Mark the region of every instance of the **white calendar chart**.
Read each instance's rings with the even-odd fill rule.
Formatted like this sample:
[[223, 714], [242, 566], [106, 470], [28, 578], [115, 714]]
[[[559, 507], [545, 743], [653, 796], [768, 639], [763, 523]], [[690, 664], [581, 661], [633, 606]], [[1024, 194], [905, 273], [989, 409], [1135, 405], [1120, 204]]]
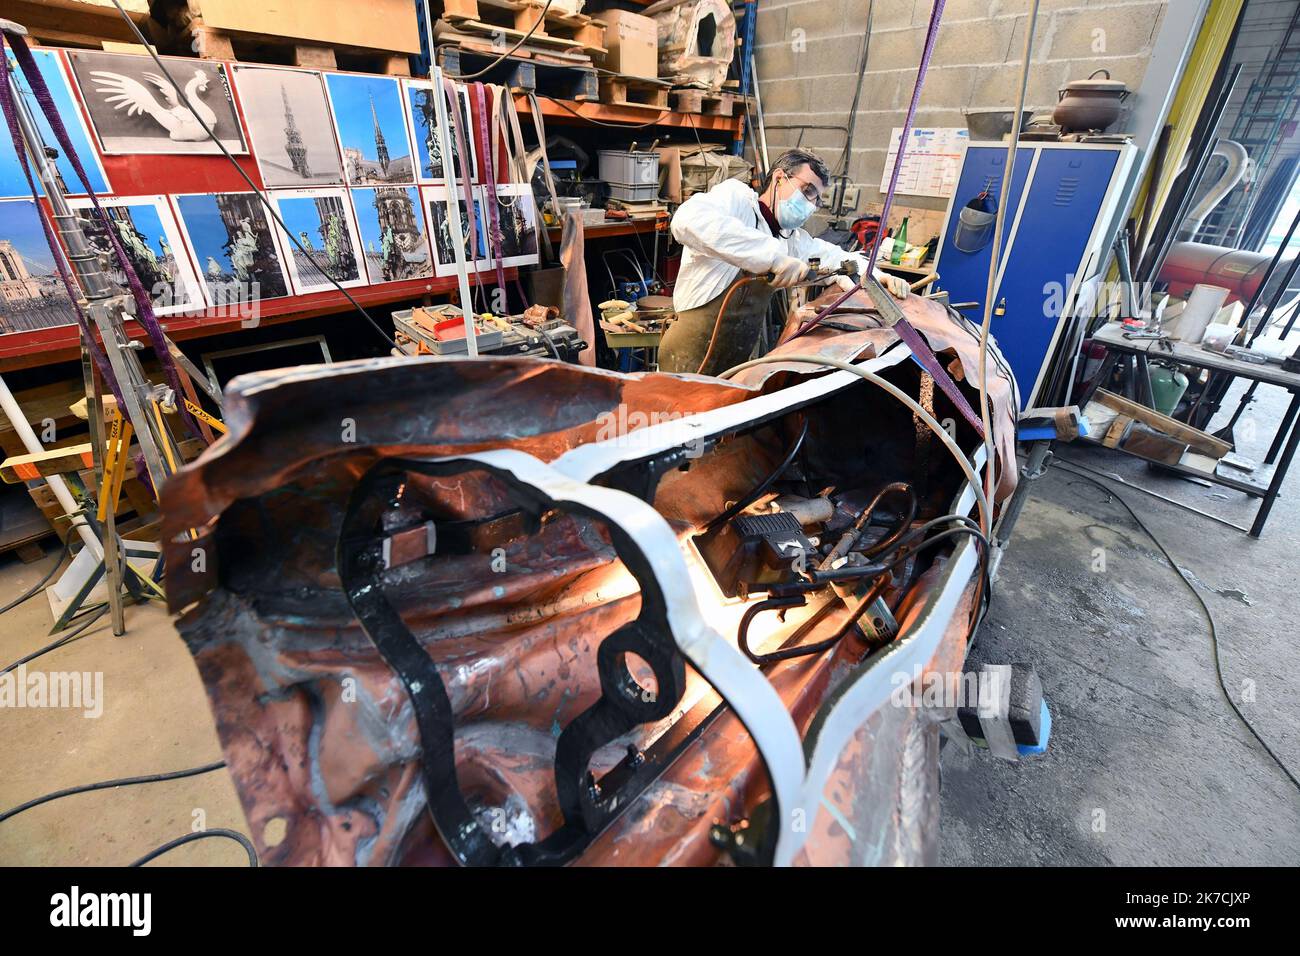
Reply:
[[[897, 192], [903, 194], [947, 198], [955, 189], [965, 149], [969, 141], [969, 131], [964, 128], [912, 128], [910, 140], [899, 176]], [[880, 188], [882, 193], [887, 191], [895, 162], [898, 155], [902, 128], [894, 128]]]

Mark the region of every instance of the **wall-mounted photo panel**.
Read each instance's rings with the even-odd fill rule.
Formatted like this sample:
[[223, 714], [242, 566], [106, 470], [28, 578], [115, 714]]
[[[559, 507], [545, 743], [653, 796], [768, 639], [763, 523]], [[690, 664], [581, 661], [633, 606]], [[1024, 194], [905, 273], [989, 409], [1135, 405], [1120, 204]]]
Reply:
[[[97, 194], [110, 192], [108, 182], [71, 87], [57, 53], [52, 50], [34, 49], [33, 55], [41, 76], [50, 90], [51, 96], [77, 155], [88, 177], [91, 189]], [[36, 122], [45, 144], [58, 148], [56, 165], [67, 192], [73, 195], [85, 194], [86, 190], [68, 157], [60, 147], [52, 129], [11, 52], [6, 48], [10, 71]], [[0, 197], [30, 197], [31, 191], [20, 165], [7, 126], [0, 123]], [[43, 195], [44, 191], [37, 180], [37, 190]], [[36, 172], [33, 167], [32, 173], [35, 180]]]
[[350, 190], [359, 227], [367, 272], [371, 284], [429, 277], [434, 274], [427, 233], [418, 189], [412, 185], [387, 187], [357, 188]]
[[[430, 230], [434, 254], [434, 271], [437, 276], [453, 275], [456, 271], [455, 248], [452, 243], [452, 232], [448, 215], [447, 192], [446, 187], [423, 187], [424, 200], [429, 213]], [[486, 239], [486, 226], [483, 216], [484, 207], [477, 189], [473, 194], [477, 228], [473, 250], [471, 249], [469, 221], [464, 196], [457, 193], [461, 227], [460, 238], [463, 245], [466, 264], [473, 271], [484, 271], [491, 267]]]
[[[242, 155], [248, 152], [231, 93], [225, 65], [209, 61], [171, 57], [162, 59], [171, 79], [161, 73], [149, 56], [69, 49], [68, 58], [103, 154], [220, 154], [220, 148], [210, 138], [195, 114], [211, 129], [229, 152]], [[180, 93], [194, 106], [194, 113], [184, 105]]]
[[[499, 184], [496, 188], [496, 197], [498, 225], [501, 236], [501, 264], [506, 267], [535, 264], [539, 261], [538, 217], [533, 191], [527, 185]], [[486, 187], [483, 195], [486, 203]]]
[[76, 323], [76, 312], [59, 275], [40, 220], [40, 214], [34, 200], [0, 200], [0, 334], [31, 331]]
[[[438, 134], [432, 83], [424, 80], [403, 80], [407, 108], [418, 162], [416, 172], [420, 183], [439, 184], [444, 183], [445, 175], [441, 155], [441, 142]], [[471, 155], [470, 174], [472, 183], [477, 181], [476, 145], [472, 134], [473, 126], [468, 120], [470, 116], [468, 91], [463, 86], [457, 86], [461, 117], [451, 116], [449, 133], [453, 158], [453, 167], [457, 181], [463, 181], [464, 174], [457, 150], [455, 131], [457, 122], [461, 122], [465, 132], [466, 146]]]
[[408, 131], [399, 83], [395, 78], [352, 74], [326, 73], [325, 77], [347, 180], [350, 185], [381, 185], [414, 183], [414, 174]]
[[264, 183], [268, 187], [292, 187], [303, 188], [344, 184], [344, 173], [321, 73], [313, 71], [236, 64], [233, 68], [236, 88], [240, 99], [248, 132]]
[[279, 191], [270, 194], [280, 217], [301, 246], [285, 236], [281, 242], [293, 286], [299, 295], [335, 289], [334, 281], [346, 287], [366, 284], [367, 276], [360, 258], [361, 243], [346, 190], [339, 188]]
[[290, 293], [275, 232], [256, 193], [193, 194], [174, 197], [182, 229], [192, 250], [211, 305], [219, 307], [286, 296]]
[[[186, 250], [169, 203], [164, 196], [101, 198], [100, 202], [157, 315], [163, 316], [179, 312], [204, 310], [206, 304], [193, 264]], [[69, 203], [78, 215], [103, 272], [129, 294], [128, 279], [117, 258], [103, 223], [95, 213], [90, 199], [72, 199]]]

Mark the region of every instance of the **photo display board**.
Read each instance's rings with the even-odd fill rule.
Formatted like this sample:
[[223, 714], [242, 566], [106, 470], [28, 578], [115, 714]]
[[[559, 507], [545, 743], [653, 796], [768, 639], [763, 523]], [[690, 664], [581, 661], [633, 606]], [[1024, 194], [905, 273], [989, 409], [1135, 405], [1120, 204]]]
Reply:
[[[174, 57], [162, 57], [168, 76], [147, 55], [41, 48], [33, 53], [93, 190], [166, 331], [230, 331], [235, 317], [246, 327], [249, 314], [277, 317], [349, 307], [335, 281], [363, 303], [392, 302], [453, 289], [455, 277], [442, 157], [428, 80]], [[45, 237], [38, 209], [22, 171], [6, 128], [0, 138], [0, 362], [24, 356], [30, 365], [47, 352], [77, 347], [76, 315]], [[465, 209], [465, 190], [472, 195], [478, 226], [472, 243], [464, 221], [461, 238], [472, 270], [486, 272], [496, 267], [490, 235], [489, 198], [478, 162], [484, 149], [467, 89], [461, 87], [451, 124], [466, 138], [467, 164], [452, 145], [459, 207]], [[503, 267], [537, 263], [539, 215], [528, 185], [498, 184], [495, 201]], [[111, 241], [71, 163], [61, 152], [56, 166], [105, 272], [125, 288], [126, 274], [112, 253]], [[56, 138], [20, 72], [19, 88], [49, 144]], [[238, 171], [182, 103], [187, 98], [239, 167]], [[275, 214], [271, 214], [239, 170], [264, 192]]]

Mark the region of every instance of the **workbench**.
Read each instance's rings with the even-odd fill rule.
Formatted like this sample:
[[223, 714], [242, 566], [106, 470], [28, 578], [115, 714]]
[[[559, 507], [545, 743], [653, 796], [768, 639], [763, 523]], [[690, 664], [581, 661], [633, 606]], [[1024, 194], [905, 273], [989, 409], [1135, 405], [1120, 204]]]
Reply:
[[1115, 366], [1121, 361], [1131, 361], [1136, 373], [1131, 377], [1136, 387], [1135, 400], [1148, 407], [1154, 407], [1149, 380], [1148, 358], [1152, 356], [1195, 368], [1230, 374], [1252, 381], [1284, 388], [1291, 396], [1287, 411], [1279, 425], [1264, 464], [1277, 464], [1267, 486], [1213, 472], [1207, 472], [1179, 464], [1157, 463], [1180, 475], [1205, 480], [1261, 500], [1250, 529], [1211, 515], [1205, 515], [1259, 538], [1283, 483], [1300, 440], [1300, 428], [1296, 427], [1297, 412], [1300, 408], [1300, 373], [1287, 372], [1274, 363], [1255, 364], [1184, 342], [1168, 341], [1169, 348], [1162, 347], [1156, 339], [1127, 338], [1120, 323], [1109, 323], [1090, 336], [1093, 341], [1106, 347], [1107, 355], [1091, 389], [1079, 398], [1078, 405], [1084, 409], [1097, 387], [1108, 381]]

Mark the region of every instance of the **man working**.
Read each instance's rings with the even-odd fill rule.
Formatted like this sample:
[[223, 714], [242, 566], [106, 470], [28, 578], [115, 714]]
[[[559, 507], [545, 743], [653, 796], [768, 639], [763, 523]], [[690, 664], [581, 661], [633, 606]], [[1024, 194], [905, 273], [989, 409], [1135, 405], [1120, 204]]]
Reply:
[[[717, 374], [749, 358], [759, 339], [774, 288], [790, 288], [806, 278], [809, 258], [817, 257], [823, 268], [836, 269], [848, 259], [861, 275], [869, 267], [865, 257], [811, 236], [801, 227], [816, 209], [830, 178], [825, 162], [808, 150], [792, 149], [776, 159], [759, 194], [741, 180], [725, 180], [706, 193], [696, 193], [679, 207], [671, 222], [672, 235], [685, 247], [672, 301], [678, 317], [662, 338], [658, 364], [662, 371]], [[909, 293], [907, 282], [876, 270], [872, 274], [895, 296], [902, 299]], [[773, 274], [772, 281], [748, 281], [731, 288], [741, 271], [755, 275]], [[834, 280], [843, 289], [852, 288], [853, 280], [843, 274]]]

